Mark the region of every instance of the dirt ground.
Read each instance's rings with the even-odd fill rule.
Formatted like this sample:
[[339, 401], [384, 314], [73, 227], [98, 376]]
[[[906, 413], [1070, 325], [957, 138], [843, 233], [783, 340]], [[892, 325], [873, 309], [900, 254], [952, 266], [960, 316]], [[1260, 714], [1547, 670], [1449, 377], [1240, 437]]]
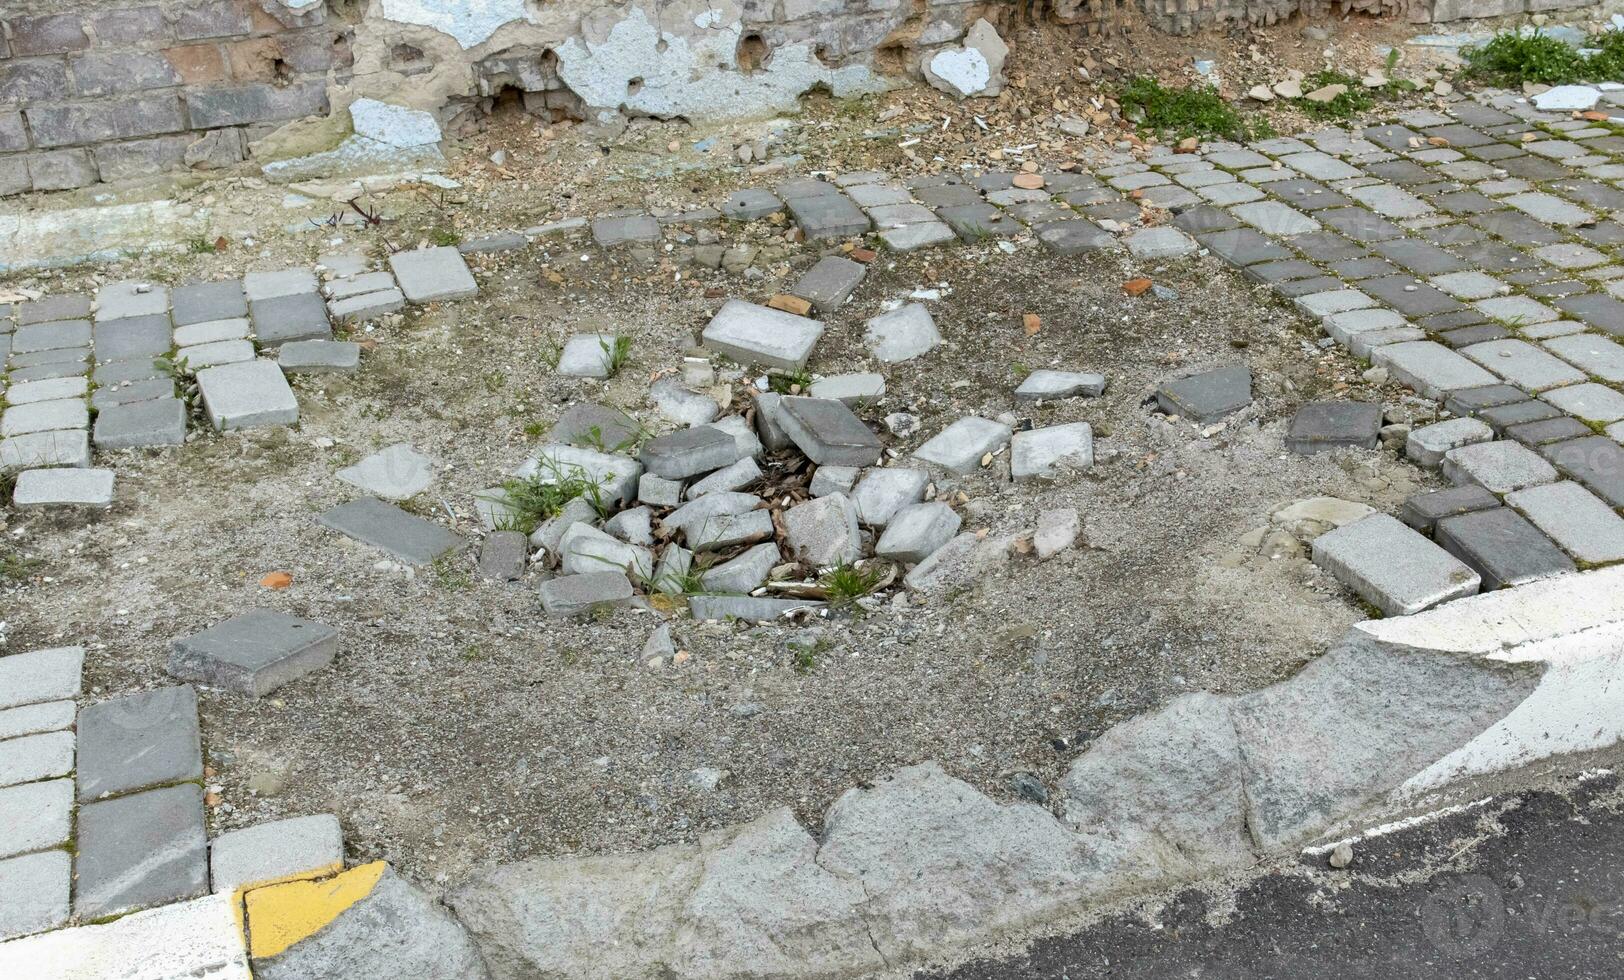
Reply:
[[[1284, 453], [1283, 427], [1300, 404], [1318, 398], [1368, 398], [1406, 412], [1403, 391], [1371, 387], [1345, 353], [1320, 348], [1298, 316], [1210, 258], [1147, 264], [1124, 256], [1054, 257], [1030, 241], [1008, 254], [993, 243], [881, 257], [851, 302], [830, 318], [811, 368], [822, 375], [870, 369], [860, 342], [863, 321], [918, 287], [944, 291], [931, 310], [949, 343], [930, 356], [886, 370], [889, 395], [866, 416], [909, 410], [924, 423], [916, 436], [885, 441], [903, 454], [962, 415], [1020, 411], [1039, 425], [1086, 420], [1096, 427], [1098, 464], [1086, 478], [1057, 485], [1011, 484], [993, 470], [937, 489], [958, 492], [966, 529], [1022, 530], [1045, 508], [1076, 507], [1086, 529], [1079, 547], [1042, 564], [1020, 556], [973, 588], [926, 602], [889, 597], [870, 613], [799, 627], [674, 623], [687, 663], [653, 671], [635, 661], [657, 615], [624, 609], [605, 619], [566, 624], [543, 616], [535, 585], [481, 582], [468, 554], [416, 572], [318, 526], [314, 515], [357, 494], [333, 474], [372, 451], [404, 440], [443, 463], [433, 487], [409, 506], [477, 538], [474, 497], [522, 461], [565, 406], [583, 399], [621, 406], [653, 425], [647, 383], [676, 368], [724, 297], [764, 301], [821, 254], [765, 224], [723, 234], [762, 249], [744, 274], [698, 268], [662, 251], [606, 253], [586, 243], [548, 243], [476, 261], [479, 299], [421, 310], [362, 335], [369, 347], [358, 376], [297, 381], [303, 419], [297, 428], [198, 437], [182, 449], [117, 454], [118, 504], [91, 520], [0, 510], [5, 547], [39, 564], [0, 590], [5, 651], [83, 642], [92, 697], [164, 684], [168, 642], [257, 605], [332, 624], [344, 637], [337, 663], [258, 702], [202, 691], [212, 833], [289, 814], [338, 813], [354, 860], [389, 859], [417, 879], [452, 883], [483, 863], [530, 855], [629, 850], [680, 840], [788, 803], [813, 827], [841, 790], [895, 767], [932, 759], [996, 797], [1012, 798], [1011, 774], [1030, 771], [1053, 790], [1069, 762], [1103, 729], [1188, 691], [1244, 692], [1283, 678], [1322, 651], [1365, 612], [1305, 559], [1243, 555], [1239, 542], [1285, 503], [1328, 494], [1388, 510], [1432, 479], [1384, 450], [1305, 458]], [[139, 257], [115, 265], [12, 276], [0, 286], [56, 292], [132, 276], [172, 283], [308, 262], [325, 251], [396, 248], [621, 206], [713, 205], [730, 186], [775, 183], [783, 174], [721, 171], [692, 148], [708, 134], [672, 124], [639, 125], [606, 150], [575, 134], [508, 117], [454, 151], [460, 193], [411, 191], [362, 202], [390, 213], [382, 228], [284, 232], [283, 189], [241, 179], [197, 185], [191, 199], [215, 210], [225, 249]], [[932, 92], [906, 92], [849, 106], [815, 99], [787, 132], [796, 170], [884, 168], [898, 174], [1003, 163], [989, 154], [1020, 137], [1038, 107], [1087, 93], [1052, 94], [1034, 82], [986, 112], [992, 136], [906, 155], [895, 136], [870, 136], [889, 112], [897, 127], [947, 104]], [[1160, 380], [1241, 359], [1255, 371], [1257, 406], [1215, 433], [1160, 420], [1146, 400]], [[554, 377], [545, 354], [570, 334], [605, 329], [634, 338], [630, 364], [608, 384]], [[1105, 396], [1021, 410], [1010, 397], [1025, 369], [1099, 370], [1110, 380]], [[1110, 136], [1031, 152], [1050, 165], [1087, 158]], [[1177, 298], [1125, 297], [1121, 282], [1148, 274]], [[291, 571], [294, 586], [274, 593], [256, 584], [269, 570]], [[949, 127], [980, 134], [968, 108], [948, 107]], [[721, 143], [771, 129], [765, 124], [710, 133]], [[715, 790], [693, 782], [700, 767], [728, 772]], [[1025, 312], [1042, 317], [1035, 338], [1020, 328]], [[810, 667], [789, 648], [810, 641]]]

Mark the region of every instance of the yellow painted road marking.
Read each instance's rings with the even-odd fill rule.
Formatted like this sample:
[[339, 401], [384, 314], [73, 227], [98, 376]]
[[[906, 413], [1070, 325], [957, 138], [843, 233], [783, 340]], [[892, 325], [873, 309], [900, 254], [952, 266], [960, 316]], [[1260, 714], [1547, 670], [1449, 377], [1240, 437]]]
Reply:
[[321, 930], [357, 902], [369, 895], [388, 866], [387, 862], [379, 861], [349, 870], [332, 878], [320, 881], [294, 881], [250, 890], [245, 895], [251, 956], [256, 958], [274, 956]]

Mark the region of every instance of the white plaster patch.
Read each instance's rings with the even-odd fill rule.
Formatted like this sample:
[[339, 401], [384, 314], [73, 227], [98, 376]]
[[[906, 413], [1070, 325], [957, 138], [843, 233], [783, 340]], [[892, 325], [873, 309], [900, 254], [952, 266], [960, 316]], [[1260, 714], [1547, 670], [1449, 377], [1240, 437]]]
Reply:
[[391, 21], [430, 27], [451, 36], [466, 50], [489, 40], [501, 27], [514, 22], [528, 22], [526, 0], [381, 0], [382, 17]]
[[931, 60], [931, 69], [941, 79], [954, 87], [960, 95], [968, 96], [982, 91], [991, 80], [991, 71], [987, 61], [980, 51], [973, 49], [953, 49], [937, 53]]
[[0, 273], [27, 268], [64, 266], [90, 261], [113, 261], [129, 253], [139, 253], [194, 239], [209, 229], [209, 211], [169, 200], [147, 202], [8, 214], [0, 213]]
[[1533, 101], [1536, 108], [1545, 111], [1584, 111], [1593, 108], [1600, 97], [1600, 91], [1594, 87], [1582, 85], [1560, 85], [1534, 96]]
[[367, 98], [355, 100], [349, 108], [355, 134], [390, 146], [401, 147], [417, 147], [440, 143], [443, 136], [434, 115], [428, 112], [390, 104]]
[[[827, 84], [834, 95], [842, 97], [886, 90], [888, 84], [863, 65], [831, 69], [817, 60], [809, 44], [799, 43], [775, 48], [766, 66], [748, 75], [737, 71], [737, 48], [744, 31], [737, 14], [692, 38], [660, 31], [641, 8], [633, 8], [611, 26], [601, 43], [571, 38], [557, 48], [559, 77], [593, 110], [624, 108], [631, 113], [667, 118], [677, 116], [712, 119], [749, 118], [796, 107], [798, 96], [817, 84]], [[695, 19], [720, 22], [720, 11], [716, 17]]]

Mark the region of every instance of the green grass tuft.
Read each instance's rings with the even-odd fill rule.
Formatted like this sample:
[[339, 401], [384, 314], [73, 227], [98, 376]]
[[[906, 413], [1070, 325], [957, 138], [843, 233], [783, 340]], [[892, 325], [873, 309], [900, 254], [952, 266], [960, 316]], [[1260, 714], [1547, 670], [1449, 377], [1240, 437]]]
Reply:
[[1215, 89], [1204, 85], [1169, 89], [1152, 77], [1136, 77], [1129, 82], [1117, 96], [1125, 115], [1143, 127], [1162, 135], [1180, 139], [1188, 137], [1217, 138], [1244, 141], [1273, 135], [1266, 120], [1249, 118], [1224, 101]]
[[501, 495], [489, 498], [499, 511], [498, 530], [515, 530], [528, 535], [544, 522], [558, 515], [569, 502], [579, 497], [585, 497], [601, 515], [605, 510], [601, 487], [579, 467], [564, 468], [543, 458], [537, 472], [527, 477], [512, 477], [500, 483]]
[[[1482, 45], [1465, 49], [1463, 53], [1467, 64], [1463, 77], [1502, 86], [1515, 87], [1524, 83], [1557, 84], [1578, 81], [1590, 72], [1589, 59], [1559, 39], [1540, 33], [1503, 32]], [[1615, 39], [1611, 44], [1611, 55], [1606, 47], [1597, 57], [1615, 61], [1624, 55]], [[1608, 37], [1598, 38], [1598, 45], [1608, 45]]]
[[1305, 93], [1310, 92], [1332, 85], [1346, 85], [1347, 91], [1328, 102], [1314, 102], [1305, 98], [1293, 100], [1293, 104], [1310, 118], [1317, 120], [1338, 120], [1350, 118], [1371, 108], [1374, 103], [1360, 79], [1328, 68], [1314, 73], [1303, 80], [1302, 87]]
[[825, 572], [819, 579], [819, 585], [828, 593], [828, 601], [834, 605], [848, 605], [873, 592], [885, 575], [885, 569], [874, 565], [865, 568], [853, 565], [841, 564]]

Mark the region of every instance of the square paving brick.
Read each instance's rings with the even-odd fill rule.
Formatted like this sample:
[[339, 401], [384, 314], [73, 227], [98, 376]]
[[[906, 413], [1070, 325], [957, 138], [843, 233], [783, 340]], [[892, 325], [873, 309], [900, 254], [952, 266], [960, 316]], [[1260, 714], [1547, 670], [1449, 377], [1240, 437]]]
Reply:
[[1499, 498], [1481, 487], [1473, 485], [1415, 494], [1407, 498], [1401, 508], [1398, 516], [1407, 525], [1425, 534], [1431, 534], [1439, 519], [1494, 508], [1502, 505]]
[[1229, 365], [1177, 380], [1165, 382], [1156, 390], [1159, 407], [1166, 413], [1206, 424], [1218, 421], [1251, 404], [1252, 400], [1250, 369], [1244, 365]]
[[218, 431], [297, 423], [299, 416], [298, 402], [282, 371], [275, 363], [264, 359], [204, 368], [196, 375], [204, 406], [211, 422]]
[[150, 358], [167, 354], [172, 346], [172, 330], [168, 315], [148, 315], [98, 322], [94, 328], [93, 339], [95, 357], [98, 362], [114, 361], [145, 357]]
[[75, 865], [76, 892], [73, 911], [83, 919], [92, 919], [195, 897], [208, 893], [207, 844], [204, 827], [202, 789], [194, 784], [185, 784], [89, 804], [80, 808]]
[[0, 657], [0, 709], [32, 703], [72, 699], [81, 692], [81, 673], [84, 655], [83, 647], [72, 646], [37, 650]]
[[743, 363], [798, 370], [804, 367], [824, 329], [822, 322], [739, 300], [728, 300], [701, 333], [704, 345]]
[[177, 398], [170, 397], [104, 406], [96, 417], [93, 438], [98, 449], [109, 449], [183, 445], [187, 431], [187, 416], [185, 404]]
[[323, 624], [268, 610], [251, 610], [215, 625], [199, 633], [173, 641], [167, 669], [170, 675], [258, 698], [332, 662], [338, 650], [339, 632]]
[[428, 565], [463, 546], [464, 542], [461, 537], [447, 528], [411, 514], [374, 498], [366, 497], [333, 508], [319, 516], [319, 522], [326, 527], [381, 549], [400, 560], [417, 565]]
[[1451, 600], [1477, 593], [1481, 579], [1475, 571], [1411, 528], [1386, 514], [1375, 514], [1317, 537], [1312, 544], [1312, 560], [1386, 615], [1410, 615]]
[[914, 458], [938, 465], [956, 473], [964, 474], [977, 471], [986, 453], [994, 452], [1008, 444], [1012, 435], [1010, 427], [999, 422], [975, 416], [969, 416], [953, 423], [915, 450], [913, 454]]
[[248, 312], [247, 302], [241, 281], [233, 279], [214, 282], [188, 284], [173, 289], [171, 293], [172, 313], [176, 327], [246, 317]]
[[818, 465], [870, 466], [877, 462], [883, 449], [877, 437], [850, 409], [837, 400], [802, 397], [784, 397], [775, 418], [790, 440]]
[[91, 705], [80, 712], [78, 723], [79, 742], [78, 793], [81, 802], [153, 786], [201, 778], [202, 770], [196, 695], [191, 687], [182, 684], [119, 697]]
[[58, 731], [23, 736], [0, 741], [0, 787], [4, 787], [61, 777], [69, 774], [74, 769], [75, 739], [72, 732]]
[[1508, 495], [1506, 501], [1578, 561], [1593, 564], [1624, 560], [1624, 520], [1607, 504], [1577, 483], [1565, 481], [1521, 490]]
[[1508, 506], [1440, 519], [1435, 532], [1439, 544], [1479, 573], [1485, 592], [1574, 571], [1577, 567], [1555, 544], [1526, 519]]
[[795, 220], [808, 240], [843, 238], [867, 232], [871, 226], [869, 217], [848, 198], [836, 190], [829, 193], [785, 198], [785, 202]]
[[1506, 439], [1457, 447], [1445, 453], [1442, 464], [1443, 475], [1456, 485], [1477, 484], [1494, 493], [1503, 494], [1541, 484], [1554, 482], [1559, 478], [1556, 469], [1536, 452], [1522, 445]]
[[734, 439], [728, 433], [710, 426], [696, 426], [659, 436], [644, 443], [637, 454], [647, 472], [666, 479], [681, 480], [711, 472], [733, 464], [739, 457]]
[[270, 821], [219, 835], [210, 844], [211, 891], [228, 893], [255, 884], [320, 877], [343, 869], [344, 860], [342, 829], [337, 818], [329, 813]]
[[55, 850], [0, 860], [0, 941], [59, 927], [69, 918], [69, 897], [71, 881], [71, 860], [65, 851]]
[[455, 247], [442, 246], [425, 249], [397, 252], [390, 256], [390, 265], [402, 292], [410, 302], [423, 303], [464, 298], [477, 294], [478, 287], [462, 255]]
[[846, 258], [837, 256], [824, 256], [795, 283], [793, 293], [807, 300], [817, 309], [824, 312], [832, 311], [843, 304], [861, 282], [866, 271], [863, 265]]
[[253, 301], [250, 306], [254, 335], [262, 345], [275, 346], [287, 341], [318, 339], [331, 339], [332, 334], [325, 301], [317, 293], [299, 293], [290, 295]]
[[1509, 382], [1530, 392], [1538, 392], [1583, 381], [1587, 378], [1582, 371], [1525, 341], [1513, 339], [1503, 339], [1475, 345], [1462, 349], [1461, 353]]

